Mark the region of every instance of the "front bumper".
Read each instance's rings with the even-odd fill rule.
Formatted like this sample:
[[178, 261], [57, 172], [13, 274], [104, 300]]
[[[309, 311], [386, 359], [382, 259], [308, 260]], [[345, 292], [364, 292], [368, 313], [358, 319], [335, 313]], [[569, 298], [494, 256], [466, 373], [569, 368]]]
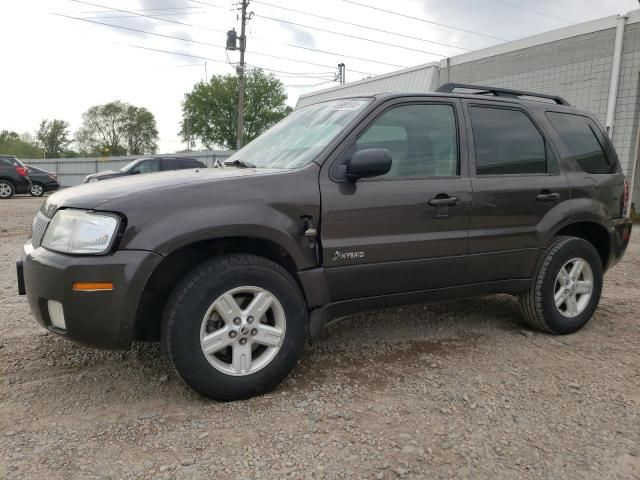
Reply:
[[608, 264], [605, 267], [605, 269], [611, 268], [621, 260], [627, 248], [630, 239], [632, 228], [632, 221], [628, 218], [624, 217], [611, 220], [606, 223], [605, 226], [609, 234], [609, 241], [610, 251]]
[[45, 185], [45, 191], [48, 192], [54, 192], [60, 189], [60, 184], [57, 182], [51, 182]]
[[[20, 271], [24, 276], [23, 285], [32, 312], [40, 325], [71, 340], [94, 347], [113, 349], [128, 349], [132, 342], [137, 311], [142, 293], [149, 277], [163, 257], [155, 253], [146, 251], [121, 250], [105, 256], [73, 256], [52, 252], [40, 247], [32, 250], [31, 243], [27, 242], [22, 256], [17, 263], [19, 291], [20, 287]], [[61, 303], [66, 326], [64, 330], [53, 326], [48, 309], [49, 299]], [[111, 282], [114, 286], [112, 291], [74, 291], [72, 285], [78, 282]]]

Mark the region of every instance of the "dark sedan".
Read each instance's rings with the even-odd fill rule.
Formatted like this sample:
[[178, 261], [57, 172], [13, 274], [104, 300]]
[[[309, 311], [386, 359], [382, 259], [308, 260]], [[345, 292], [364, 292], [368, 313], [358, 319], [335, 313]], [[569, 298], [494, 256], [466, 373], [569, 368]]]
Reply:
[[197, 168], [206, 168], [206, 165], [202, 162], [193, 158], [170, 158], [164, 157], [162, 158], [145, 158], [137, 159], [131, 162], [124, 167], [117, 171], [105, 171], [87, 175], [83, 182], [86, 183], [129, 175], [186, 169]]
[[59, 190], [60, 185], [56, 174], [52, 173], [31, 165], [27, 165], [29, 179], [31, 180], [31, 184], [29, 192], [32, 196], [38, 197], [42, 196], [45, 192], [51, 192]]

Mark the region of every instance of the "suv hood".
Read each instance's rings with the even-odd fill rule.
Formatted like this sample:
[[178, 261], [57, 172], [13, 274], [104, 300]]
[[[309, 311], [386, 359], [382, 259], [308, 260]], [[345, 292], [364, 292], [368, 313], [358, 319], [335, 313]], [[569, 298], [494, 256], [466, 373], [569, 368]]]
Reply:
[[85, 179], [97, 178], [98, 179], [103, 179], [121, 176], [127, 175], [123, 172], [114, 170], [106, 170], [108, 171], [103, 171], [92, 174], [86, 175]]
[[289, 171], [280, 169], [219, 168], [215, 169], [208, 168], [199, 170], [195, 169], [180, 170], [140, 175], [131, 175], [115, 178], [107, 182], [98, 182], [88, 183], [65, 189], [50, 196], [40, 209], [49, 218], [60, 208], [64, 207], [90, 209], [99, 209], [100, 204], [112, 200], [134, 195], [141, 196], [144, 192], [176, 187], [188, 189], [193, 184], [209, 182], [215, 182], [251, 176], [256, 176]]

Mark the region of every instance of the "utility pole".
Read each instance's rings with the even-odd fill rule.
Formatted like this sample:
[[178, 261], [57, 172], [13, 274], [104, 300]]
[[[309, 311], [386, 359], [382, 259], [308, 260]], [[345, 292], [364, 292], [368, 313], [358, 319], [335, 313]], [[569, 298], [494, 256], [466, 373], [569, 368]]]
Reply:
[[343, 63], [339, 63], [338, 66], [338, 76], [337, 74], [338, 80], [340, 85], [344, 85], [346, 81], [345, 75], [346, 73], [345, 68], [345, 64]]
[[186, 123], [187, 139], [187, 152], [191, 152], [191, 135], [190, 122], [190, 118], [187, 114], [186, 120], [185, 118]]
[[249, 4], [249, 0], [241, 0], [241, 29], [239, 41], [240, 58], [240, 62], [237, 68], [239, 88], [238, 99], [237, 137], [237, 151], [243, 146], [244, 132], [244, 104], [245, 82], [245, 63], [244, 58], [246, 47], [246, 41], [245, 28], [247, 20], [247, 9]]

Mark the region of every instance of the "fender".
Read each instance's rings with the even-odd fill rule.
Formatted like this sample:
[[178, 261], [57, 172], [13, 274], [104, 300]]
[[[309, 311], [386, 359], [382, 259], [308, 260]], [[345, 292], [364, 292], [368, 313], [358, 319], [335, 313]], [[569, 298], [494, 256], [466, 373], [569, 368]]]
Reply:
[[188, 185], [178, 185], [145, 192], [136, 203], [136, 193], [101, 203], [100, 210], [126, 212], [127, 228], [120, 241], [119, 249], [146, 250], [166, 256], [188, 245], [204, 241], [233, 237], [257, 238], [273, 242], [285, 250], [300, 271], [318, 266], [315, 243], [304, 236], [307, 219], [317, 222], [320, 214], [320, 197], [317, 178], [318, 166], [280, 174], [264, 174], [248, 175], [222, 181], [201, 182]]

